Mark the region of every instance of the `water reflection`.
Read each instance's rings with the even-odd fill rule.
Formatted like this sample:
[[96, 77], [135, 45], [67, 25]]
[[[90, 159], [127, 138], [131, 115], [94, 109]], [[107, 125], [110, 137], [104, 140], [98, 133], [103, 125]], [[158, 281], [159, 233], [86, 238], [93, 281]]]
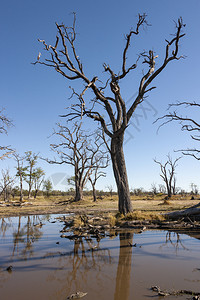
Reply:
[[116, 281], [115, 287], [114, 300], [119, 300], [123, 299], [126, 300], [129, 298], [130, 288], [130, 277], [131, 271], [132, 251], [133, 237], [133, 233], [126, 232], [119, 233], [120, 247], [119, 258], [117, 270]]
[[[112, 300], [118, 300], [147, 299], [155, 295], [148, 289], [153, 285], [158, 285], [167, 289], [171, 288], [197, 290], [200, 277], [200, 273], [196, 271], [199, 267], [198, 262], [200, 258], [199, 247], [200, 241], [183, 234], [178, 233], [155, 231], [149, 231], [138, 234], [133, 231], [126, 232], [122, 231], [116, 232], [96, 230], [85, 233], [72, 232], [62, 223], [58, 221], [54, 222], [54, 217], [28, 216], [29, 217], [5, 218], [0, 220], [0, 250], [0, 291], [2, 299], [30, 299], [48, 299], [61, 300], [78, 291], [88, 292], [84, 300]], [[9, 274], [6, 269], [9, 265], [13, 265], [13, 271]], [[63, 235], [63, 228], [66, 236]]]
[[[34, 251], [33, 244], [34, 242], [39, 240], [42, 237], [43, 233], [40, 226], [34, 222], [41, 222], [39, 217], [37, 216], [29, 216], [27, 217], [27, 221], [22, 227], [21, 220], [21, 216], [19, 216], [18, 221], [17, 229], [13, 231], [13, 246], [12, 257], [14, 257], [16, 253], [18, 255], [22, 255], [24, 260], [32, 256]], [[21, 253], [19, 245], [20, 243], [23, 244], [21, 251]]]
[[181, 248], [185, 250], [189, 250], [188, 248], [184, 246], [184, 244], [181, 239], [181, 235], [177, 232], [172, 232], [168, 231], [170, 232], [166, 232], [166, 236], [165, 243], [159, 247], [161, 247], [161, 248], [165, 246], [168, 246], [169, 244], [174, 247], [174, 248], [177, 254], [177, 251]]

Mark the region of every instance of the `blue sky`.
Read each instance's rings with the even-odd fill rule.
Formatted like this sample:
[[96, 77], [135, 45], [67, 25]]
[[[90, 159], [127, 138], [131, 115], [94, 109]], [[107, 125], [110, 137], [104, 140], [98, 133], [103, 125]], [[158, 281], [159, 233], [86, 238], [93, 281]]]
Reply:
[[[151, 92], [143, 108], [139, 108], [136, 112], [139, 116], [132, 118], [126, 138], [128, 141], [125, 146], [125, 151], [130, 188], [141, 187], [149, 190], [152, 182], [161, 183], [158, 166], [153, 162], [153, 158], [164, 161], [169, 152], [175, 159], [178, 155], [174, 150], [195, 145], [187, 133], [181, 132], [178, 124], [171, 124], [163, 128], [157, 133], [158, 124], [152, 124], [155, 119], [165, 113], [169, 103], [186, 100], [199, 101], [199, 65], [200, 39], [199, 35], [200, 23], [200, 2], [196, 0], [190, 1], [186, 0], [166, 1], [157, 0], [147, 1], [113, 1], [61, 0], [55, 1], [5, 0], [0, 3], [0, 26], [1, 46], [0, 50], [1, 64], [1, 87], [0, 91], [1, 107], [5, 107], [7, 115], [12, 119], [15, 126], [9, 130], [8, 136], [1, 136], [2, 145], [10, 144], [20, 153], [30, 150], [43, 156], [52, 156], [48, 146], [53, 140], [49, 138], [55, 125], [59, 120], [59, 115], [65, 112], [70, 94], [69, 86], [71, 83], [66, 81], [54, 71], [39, 65], [34, 66], [30, 63], [35, 61], [41, 46], [37, 39], [45, 39], [49, 44], [54, 43], [56, 34], [55, 22], [63, 22], [70, 26], [72, 21], [72, 12], [77, 12], [78, 53], [83, 63], [86, 74], [91, 78], [96, 75], [100, 78], [103, 70], [102, 65], [106, 61], [117, 73], [121, 66], [122, 53], [125, 42], [124, 36], [136, 23], [138, 13], [146, 13], [151, 26], [141, 32], [140, 37], [134, 41], [128, 54], [129, 63], [140, 51], [152, 49], [159, 55], [158, 63], [162, 61], [165, 49], [165, 38], [170, 38], [170, 34], [174, 32], [174, 20], [181, 16], [186, 24], [185, 30], [186, 35], [180, 42], [180, 54], [185, 55], [185, 59], [171, 63], [154, 83], [158, 88]], [[178, 163], [177, 174], [178, 186], [188, 190], [191, 182], [199, 185], [200, 181], [199, 168], [199, 163], [191, 158], [185, 157]], [[142, 66], [129, 76], [122, 84], [123, 96], [127, 101], [132, 97], [137, 90], [139, 81], [142, 75]], [[57, 173], [71, 175], [72, 170], [66, 166], [51, 166], [41, 160], [40, 164], [46, 172], [47, 177]], [[112, 170], [109, 168], [107, 178], [99, 182], [98, 188], [102, 189], [109, 184], [114, 184]], [[10, 160], [1, 161], [1, 168], [9, 168], [13, 170], [14, 163]]]

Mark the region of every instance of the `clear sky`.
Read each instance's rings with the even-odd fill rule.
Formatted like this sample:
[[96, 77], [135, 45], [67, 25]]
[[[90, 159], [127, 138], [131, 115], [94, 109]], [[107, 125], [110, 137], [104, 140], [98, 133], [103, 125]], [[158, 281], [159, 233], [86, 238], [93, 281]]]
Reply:
[[[1, 40], [0, 55], [1, 59], [0, 78], [0, 91], [1, 107], [5, 107], [7, 116], [11, 118], [15, 126], [9, 130], [8, 136], [1, 136], [1, 145], [11, 144], [20, 154], [30, 150], [45, 157], [52, 155], [49, 149], [49, 144], [54, 141], [49, 137], [55, 124], [59, 119], [59, 115], [64, 113], [70, 93], [68, 82], [54, 71], [39, 65], [34, 66], [30, 63], [35, 61], [41, 46], [37, 39], [45, 39], [49, 44], [54, 43], [56, 34], [55, 22], [61, 22], [71, 26], [73, 12], [77, 12], [78, 53], [89, 76], [101, 76], [103, 70], [102, 65], [105, 61], [118, 73], [121, 64], [122, 53], [125, 42], [124, 36], [136, 23], [138, 13], [146, 13], [151, 26], [141, 32], [141, 36], [132, 45], [128, 54], [129, 61], [142, 51], [152, 49], [159, 55], [158, 63], [163, 58], [165, 49], [165, 39], [170, 38], [175, 29], [174, 23], [181, 15], [185, 24], [186, 35], [180, 42], [180, 54], [187, 57], [183, 60], [172, 62], [154, 83], [158, 88], [150, 93], [146, 103], [136, 111], [137, 116], [133, 117], [126, 136], [125, 154], [130, 187], [134, 188], [141, 187], [149, 190], [152, 183], [162, 183], [159, 174], [159, 167], [153, 162], [153, 158], [164, 161], [167, 154], [171, 153], [174, 158], [178, 156], [173, 150], [190, 147], [195, 145], [186, 132], [181, 132], [178, 124], [171, 124], [163, 128], [157, 133], [158, 124], [152, 124], [155, 119], [165, 113], [169, 103], [186, 100], [199, 101], [200, 34], [200, 0], [167, 0], [142, 0], [107, 1], [75, 0], [39, 0], [2, 0], [0, 6], [0, 34]], [[185, 157], [178, 163], [177, 174], [177, 185], [188, 190], [191, 182], [200, 185], [199, 163], [191, 158]], [[139, 80], [142, 75], [142, 68], [138, 68], [123, 84], [123, 97], [128, 101], [137, 91]], [[40, 165], [46, 171], [47, 177], [57, 173], [72, 175], [72, 170], [66, 166], [49, 165], [41, 160]], [[98, 188], [102, 189], [109, 184], [114, 184], [112, 170], [109, 168], [107, 178], [99, 182]], [[13, 171], [14, 162], [6, 160], [1, 163], [1, 169], [9, 167]]]

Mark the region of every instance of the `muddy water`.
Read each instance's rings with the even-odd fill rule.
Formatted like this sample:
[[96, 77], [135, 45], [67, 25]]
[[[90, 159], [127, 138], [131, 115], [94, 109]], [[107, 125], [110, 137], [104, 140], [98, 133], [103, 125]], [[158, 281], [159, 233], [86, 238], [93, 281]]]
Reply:
[[[89, 239], [88, 237], [75, 241], [60, 237], [64, 224], [53, 216], [35, 216], [0, 219], [0, 299], [4, 300], [43, 299], [65, 300], [70, 295], [78, 291], [89, 293], [82, 300], [136, 300], [154, 298], [161, 299], [150, 289], [152, 285], [157, 285], [164, 289], [171, 290], [186, 289], [196, 291], [200, 291], [200, 241], [194, 233], [192, 237], [186, 234], [178, 234], [161, 231], [145, 231], [139, 234], [133, 231], [119, 232], [108, 232], [104, 239], [98, 241], [94, 238]], [[166, 299], [192, 299], [187, 295], [179, 297], [170, 296]], [[41, 221], [44, 225], [36, 227]], [[12, 270], [7, 269], [10, 265]], [[135, 245], [130, 248], [130, 244]]]

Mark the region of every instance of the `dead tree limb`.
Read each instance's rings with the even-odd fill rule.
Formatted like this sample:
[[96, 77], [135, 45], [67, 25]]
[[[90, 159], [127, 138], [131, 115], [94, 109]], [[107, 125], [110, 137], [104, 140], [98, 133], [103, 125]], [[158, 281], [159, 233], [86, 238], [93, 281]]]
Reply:
[[[162, 120], [160, 121], [164, 121], [159, 127], [159, 128], [173, 121], [175, 121], [179, 123], [182, 131], [186, 131], [190, 133], [191, 138], [195, 141], [200, 142], [200, 122], [193, 117], [193, 116], [189, 117], [186, 115], [182, 115], [176, 111], [172, 111], [157, 119], [156, 122]], [[174, 107], [182, 108], [183, 107], [188, 109], [190, 108], [195, 110], [194, 112], [198, 111], [199, 109], [200, 111], [200, 103], [183, 101], [184, 102], [179, 102], [172, 104], [169, 105], [169, 109], [171, 109]], [[191, 148], [176, 150], [182, 152], [183, 155], [188, 155], [193, 157], [198, 160], [200, 160], [200, 151], [199, 149], [194, 147], [195, 148]], [[192, 114], [193, 112], [194, 111], [188, 111]]]

